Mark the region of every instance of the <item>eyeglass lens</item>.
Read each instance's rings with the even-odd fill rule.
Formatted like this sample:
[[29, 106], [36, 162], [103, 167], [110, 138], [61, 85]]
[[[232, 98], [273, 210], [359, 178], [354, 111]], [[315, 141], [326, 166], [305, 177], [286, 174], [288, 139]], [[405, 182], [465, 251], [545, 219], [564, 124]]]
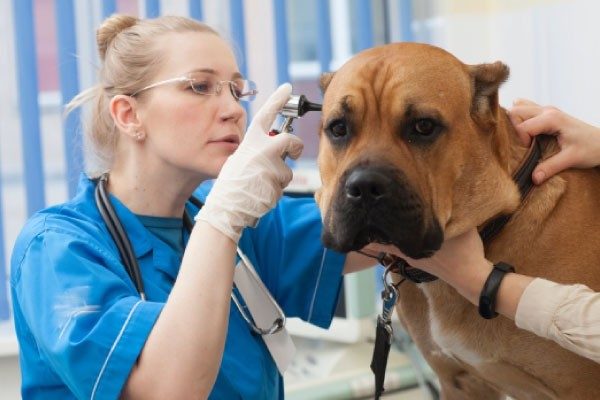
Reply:
[[192, 77], [190, 83], [192, 89], [195, 93], [203, 95], [216, 95], [220, 94], [223, 85], [228, 85], [231, 93], [237, 100], [250, 101], [254, 100], [257, 94], [256, 85], [253, 81], [246, 80], [226, 81], [219, 81], [210, 77], [202, 78], [196, 77]]

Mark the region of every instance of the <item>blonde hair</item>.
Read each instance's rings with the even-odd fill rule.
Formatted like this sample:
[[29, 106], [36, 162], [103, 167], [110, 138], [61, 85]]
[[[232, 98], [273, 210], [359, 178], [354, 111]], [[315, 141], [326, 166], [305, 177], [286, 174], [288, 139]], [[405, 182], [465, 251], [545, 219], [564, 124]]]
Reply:
[[67, 106], [67, 113], [89, 102], [93, 104], [85, 129], [87, 152], [96, 157], [97, 166], [87, 166], [89, 176], [94, 177], [109, 169], [113, 162], [116, 145], [119, 136], [109, 110], [110, 99], [118, 94], [129, 95], [149, 84], [149, 80], [155, 75], [164, 58], [153, 44], [160, 35], [173, 32], [202, 32], [220, 35], [207, 25], [188, 18], [176, 16], [165, 16], [154, 19], [140, 19], [131, 16], [115, 14], [105, 20], [96, 32], [96, 37], [99, 54], [102, 65], [99, 71], [99, 83], [77, 95]]

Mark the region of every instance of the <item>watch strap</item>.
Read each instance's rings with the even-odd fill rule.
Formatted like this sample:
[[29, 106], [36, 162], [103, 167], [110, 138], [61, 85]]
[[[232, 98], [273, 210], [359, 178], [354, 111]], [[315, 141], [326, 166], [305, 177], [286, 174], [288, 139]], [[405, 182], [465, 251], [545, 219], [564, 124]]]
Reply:
[[493, 266], [493, 268], [485, 282], [480, 295], [478, 309], [481, 316], [486, 319], [491, 319], [499, 315], [495, 310], [497, 293], [502, 280], [507, 273], [515, 271], [514, 267], [504, 262], [499, 262]]

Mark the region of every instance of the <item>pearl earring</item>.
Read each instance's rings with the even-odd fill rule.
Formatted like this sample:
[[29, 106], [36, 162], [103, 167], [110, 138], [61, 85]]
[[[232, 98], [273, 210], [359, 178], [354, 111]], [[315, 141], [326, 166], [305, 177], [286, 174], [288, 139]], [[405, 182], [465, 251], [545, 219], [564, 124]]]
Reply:
[[135, 139], [139, 141], [143, 139], [144, 135], [140, 132], [136, 132], [135, 137]]

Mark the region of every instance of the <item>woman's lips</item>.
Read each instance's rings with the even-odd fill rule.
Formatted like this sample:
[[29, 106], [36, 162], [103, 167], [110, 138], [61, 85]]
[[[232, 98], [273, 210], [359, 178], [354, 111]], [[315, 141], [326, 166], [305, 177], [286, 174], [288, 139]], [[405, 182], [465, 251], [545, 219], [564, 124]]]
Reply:
[[240, 140], [239, 136], [235, 135], [229, 135], [209, 141], [209, 144], [213, 144], [223, 146], [230, 148], [234, 150], [238, 148], [240, 141]]
[[240, 142], [240, 137], [237, 135], [231, 134], [233, 135], [229, 135], [214, 139], [209, 142], [225, 142], [239, 144]]

